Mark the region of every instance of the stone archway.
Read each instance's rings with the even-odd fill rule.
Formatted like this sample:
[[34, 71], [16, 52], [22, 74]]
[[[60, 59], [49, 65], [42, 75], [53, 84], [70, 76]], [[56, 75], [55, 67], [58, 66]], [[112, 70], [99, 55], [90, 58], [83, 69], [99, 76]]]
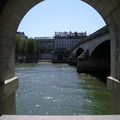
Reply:
[[[11, 99], [14, 99], [16, 86], [17, 86], [17, 82], [15, 82], [17, 78], [14, 78], [15, 74], [14, 65], [14, 58], [15, 40], [15, 36], [17, 28], [24, 15], [34, 6], [38, 4], [42, 0], [1, 0], [0, 3], [0, 69], [1, 67], [0, 74], [0, 86], [1, 96], [7, 96], [5, 97], [1, 97], [0, 100], [0, 113], [3, 114], [1, 113], [7, 114], [12, 113], [16, 110], [12, 110], [15, 109], [11, 107], [13, 103], [8, 102], [8, 99], [10, 102], [10, 98], [13, 102], [15, 101]], [[109, 29], [111, 36], [111, 77], [108, 78], [108, 86], [113, 86], [111, 87], [110, 87], [115, 93], [120, 94], [116, 92], [120, 89], [119, 85], [120, 77], [120, 60], [119, 62], [120, 55], [119, 50], [120, 52], [120, 25], [119, 21], [120, 17], [120, 0], [82, 0], [90, 5], [98, 11], [105, 21], [109, 28]], [[13, 88], [12, 90], [10, 89]]]
[[110, 74], [110, 40], [106, 40], [108, 41], [105, 41], [97, 46], [93, 51], [93, 53], [92, 51], [90, 58], [92, 62], [93, 60], [95, 64], [96, 61], [98, 66], [99, 64], [100, 69], [105, 72], [105, 71], [109, 72], [107, 73]]
[[93, 51], [91, 54], [92, 59], [93, 58], [97, 58], [100, 59], [101, 57], [106, 59], [110, 60], [110, 40], [106, 40], [108, 41], [105, 41], [97, 46]]
[[82, 48], [78, 48], [77, 52], [76, 50], [75, 58], [76, 58], [81, 55], [84, 51]]

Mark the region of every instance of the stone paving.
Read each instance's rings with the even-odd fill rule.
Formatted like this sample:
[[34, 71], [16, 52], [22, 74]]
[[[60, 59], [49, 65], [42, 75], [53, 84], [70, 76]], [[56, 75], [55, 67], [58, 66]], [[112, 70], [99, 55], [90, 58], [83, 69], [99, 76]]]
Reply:
[[22, 116], [14, 115], [4, 115], [0, 117], [0, 120], [120, 120], [120, 115], [100, 115], [96, 116], [92, 115], [82, 116], [24, 116], [20, 115]]

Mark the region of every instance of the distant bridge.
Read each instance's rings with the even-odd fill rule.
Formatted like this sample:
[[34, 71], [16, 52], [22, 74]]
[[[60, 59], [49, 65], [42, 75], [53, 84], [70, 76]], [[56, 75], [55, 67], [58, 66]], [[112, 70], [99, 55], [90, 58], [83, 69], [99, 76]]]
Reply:
[[82, 43], [78, 43], [80, 44], [76, 46], [76, 47], [72, 52], [72, 54], [76, 57], [77, 57], [81, 54], [83, 53], [81, 52], [88, 50], [89, 51], [89, 55], [91, 56], [95, 49], [106, 41], [110, 40], [110, 36], [107, 26], [106, 26], [101, 29], [90, 35], [86, 40], [81, 42]]
[[96, 72], [100, 71], [101, 72], [110, 71], [110, 36], [109, 31], [106, 25], [105, 27], [104, 27], [92, 34], [84, 41], [83, 41], [77, 45], [75, 49], [72, 52], [69, 58], [69, 64], [73, 65], [77, 65], [77, 68], [78, 72]]

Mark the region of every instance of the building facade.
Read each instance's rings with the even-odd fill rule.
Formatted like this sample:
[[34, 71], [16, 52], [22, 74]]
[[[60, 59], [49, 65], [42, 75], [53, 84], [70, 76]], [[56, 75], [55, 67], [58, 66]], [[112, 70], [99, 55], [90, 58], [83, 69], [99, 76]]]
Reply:
[[35, 37], [34, 40], [38, 51], [37, 55], [38, 53], [38, 59], [41, 60], [50, 60], [51, 58], [51, 61], [53, 57], [54, 43], [54, 38], [52, 37]]
[[75, 32], [74, 33], [70, 32], [55, 32], [55, 38], [54, 36], [55, 42], [55, 49], [65, 49], [70, 51], [79, 43], [87, 37], [86, 31], [85, 33], [83, 32], [79, 33]]
[[81, 42], [85, 40], [87, 37], [87, 33], [85, 32], [86, 33], [82, 32], [80, 33], [74, 32], [73, 34], [70, 30], [70, 32], [55, 32], [54, 40], [55, 42], [54, 51], [54, 55], [53, 62], [67, 62], [69, 56], [71, 51], [72, 51], [73, 48]]
[[48, 37], [35, 37], [34, 41], [35, 41], [39, 51], [39, 53], [49, 53], [54, 50], [54, 39], [51, 37], [52, 38]]

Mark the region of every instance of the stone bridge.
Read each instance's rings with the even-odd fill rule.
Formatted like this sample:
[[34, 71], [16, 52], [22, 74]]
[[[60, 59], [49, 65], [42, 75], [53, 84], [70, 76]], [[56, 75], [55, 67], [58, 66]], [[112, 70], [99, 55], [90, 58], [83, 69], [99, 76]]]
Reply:
[[72, 56], [73, 54], [76, 58], [81, 54], [83, 53], [81, 52], [88, 50], [89, 52], [89, 56], [91, 56], [93, 52], [99, 45], [104, 43], [106, 41], [110, 40], [110, 36], [109, 31], [106, 25], [105, 27], [97, 31], [89, 36], [86, 40], [81, 42], [80, 44], [79, 42], [79, 46], [78, 44], [75, 49], [72, 51]]
[[[0, 114], [15, 114], [15, 92], [18, 86], [18, 80], [15, 76], [14, 58], [15, 56], [15, 39], [16, 31], [22, 19], [29, 10], [36, 5], [41, 2], [43, 1], [41, 0], [0, 0]], [[120, 103], [119, 105], [120, 97], [120, 0], [81, 0], [87, 3], [91, 6], [96, 9], [105, 21], [108, 27], [110, 35], [111, 45], [110, 50], [111, 48], [111, 68], [110, 77], [108, 77], [107, 84], [108, 87], [111, 91], [111, 96], [113, 104], [113, 113], [119, 114], [120, 112]]]
[[[87, 39], [83, 41], [81, 41], [72, 52], [70, 56], [68, 61], [70, 65], [77, 65], [77, 68], [79, 68], [79, 72], [81, 68], [81, 72], [87, 72], [89, 70], [87, 66], [85, 70], [85, 64], [87, 63], [84, 63], [87, 59], [89, 62], [89, 66], [91, 64], [91, 68], [92, 67], [94, 66], [94, 68], [95, 68], [95, 62], [96, 64], [100, 61], [103, 61], [104, 64], [106, 62], [105, 66], [106, 65], [109, 67], [106, 70], [106, 71], [110, 70], [110, 36], [109, 31], [106, 25], [105, 27], [104, 27], [87, 37]], [[92, 69], [91, 72], [94, 71], [94, 72], [98, 69], [96, 69]], [[79, 64], [79, 67], [77, 63], [79, 63], [81, 62], [81, 65]], [[86, 60], [83, 61], [83, 59], [84, 59]], [[105, 72], [105, 69], [103, 69], [104, 70]], [[92, 61], [91, 59], [92, 57]], [[90, 63], [92, 63], [94, 64], [92, 64]], [[84, 66], [82, 65], [84, 64]], [[81, 60], [82, 59], [82, 62]], [[102, 68], [102, 65], [101, 66]]]

